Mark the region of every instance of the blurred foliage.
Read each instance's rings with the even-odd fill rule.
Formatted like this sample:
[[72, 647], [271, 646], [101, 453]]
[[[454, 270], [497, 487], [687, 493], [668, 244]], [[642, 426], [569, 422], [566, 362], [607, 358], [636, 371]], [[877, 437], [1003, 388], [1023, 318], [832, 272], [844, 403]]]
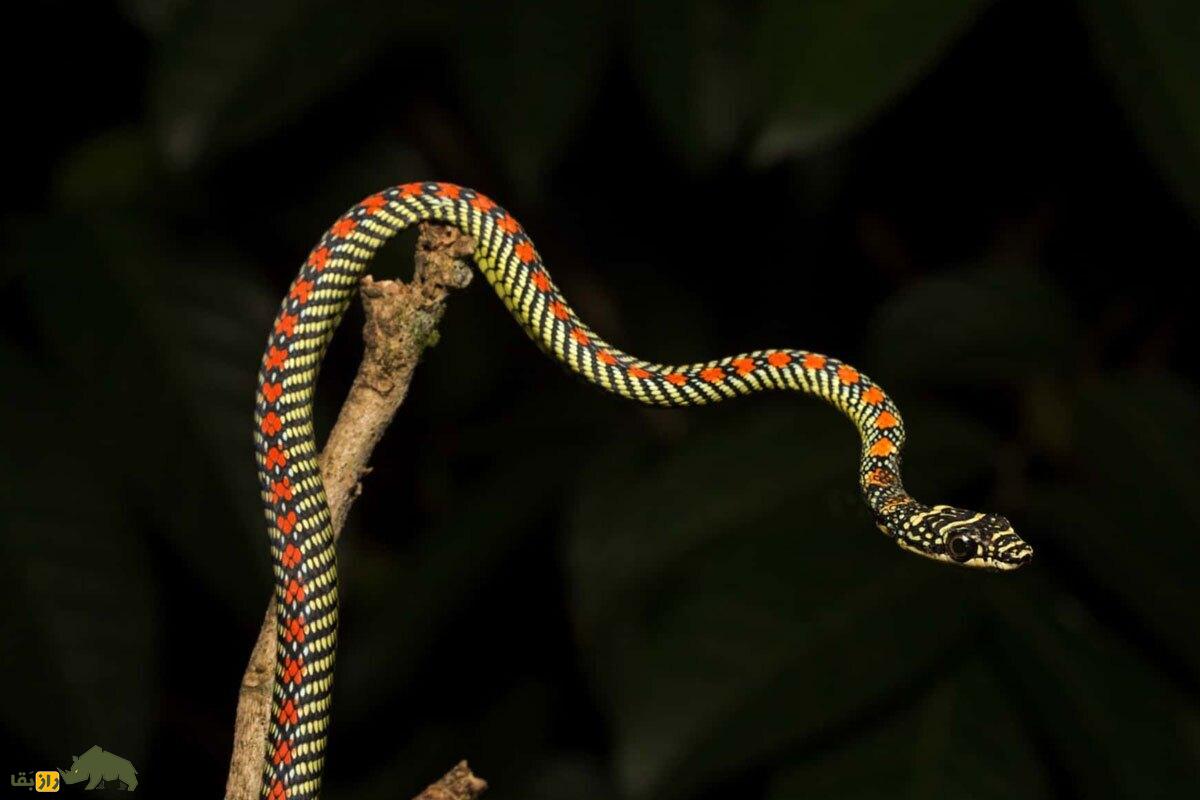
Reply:
[[1200, 39], [1200, 16], [1190, 4], [1173, 0], [1098, 0], [1079, 4], [1091, 31], [1097, 53], [1113, 79], [1131, 124], [1144, 141], [1162, 173], [1191, 205], [1194, 214], [1200, 212], [1200, 97], [1194, 90], [1197, 67], [1196, 44]]
[[754, 80], [766, 93], [763, 126], [757, 137], [756, 155], [766, 161], [803, 153], [855, 130], [888, 105], [921, 76], [961, 32], [985, 3], [980, 0], [914, 0], [900, 4], [883, 0], [820, 0], [799, 3], [788, 0], [767, 0], [759, 16], [754, 54], [760, 69]]
[[[1200, 423], [1191, 300], [1177, 274], [1200, 253], [1200, 17], [1186, 3], [1024, 3], [1011, 0], [600, 3], [123, 2], [74, 7], [58, 48], [89, 64], [68, 87], [17, 81], [13, 106], [23, 110], [2, 224], [0, 553], [11, 574], [0, 586], [0, 662], [9, 691], [0, 718], [15, 771], [45, 765], [96, 742], [133, 760], [146, 786], [213, 797], [223, 784], [236, 691], [270, 585], [249, 449], [250, 402], [262, 338], [296, 261], [333, 216], [385, 184], [436, 176], [483, 188], [522, 218], [580, 312], [613, 341], [645, 357], [677, 362], [770, 345], [819, 348], [859, 364], [897, 396], [911, 430], [906, 481], [918, 497], [1004, 511], [1039, 551], [1035, 566], [1012, 576], [965, 574], [899, 554], [875, 534], [854, 488], [854, 430], [821, 404], [778, 395], [702, 411], [648, 412], [599, 395], [540, 358], [482, 285], [455, 297], [406, 405], [379, 452], [341, 550], [345, 608], [327, 797], [406, 797], [465, 756], [502, 798], [933, 797], [1177, 797], [1200, 783], [1200, 606], [1192, 573], [1200, 558]], [[357, 359], [355, 310], [331, 350], [318, 395], [318, 422], [327, 430]], [[10, 47], [14, 75], [41, 61], [33, 40]], [[377, 275], [407, 261], [408, 236], [381, 257]]]

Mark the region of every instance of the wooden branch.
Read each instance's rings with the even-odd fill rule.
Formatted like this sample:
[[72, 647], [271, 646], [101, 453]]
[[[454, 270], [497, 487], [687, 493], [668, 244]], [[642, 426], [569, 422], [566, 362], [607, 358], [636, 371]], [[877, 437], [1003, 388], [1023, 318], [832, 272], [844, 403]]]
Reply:
[[[436, 340], [436, 329], [451, 290], [467, 287], [474, 273], [466, 260], [474, 253], [475, 241], [455, 228], [435, 223], [421, 224], [416, 248], [414, 277], [410, 283], [364, 277], [360, 289], [366, 315], [363, 359], [319, 460], [335, 537], [339, 536], [353, 500], [362, 492], [361, 479], [368, 473], [370, 456], [406, 395], [422, 351]], [[271, 703], [275, 655], [275, 618], [273, 594], [240, 687], [232, 755], [225, 793], [226, 800], [256, 800], [259, 796]], [[443, 778], [425, 790], [417, 800], [473, 800], [487, 785], [472, 774], [463, 761]]]

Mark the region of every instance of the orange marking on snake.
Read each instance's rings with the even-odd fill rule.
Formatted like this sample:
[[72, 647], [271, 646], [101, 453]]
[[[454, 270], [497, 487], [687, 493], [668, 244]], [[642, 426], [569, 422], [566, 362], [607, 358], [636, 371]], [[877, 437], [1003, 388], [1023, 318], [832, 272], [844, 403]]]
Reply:
[[860, 379], [860, 375], [858, 371], [848, 365], [843, 365], [838, 368], [837, 373], [839, 380], [845, 385], [851, 385], [857, 383]]
[[321, 247], [313, 250], [307, 261], [308, 265], [312, 267], [318, 272], [322, 272], [326, 265], [331, 252], [329, 248], [325, 247]]
[[578, 344], [586, 346], [590, 343], [590, 341], [586, 333], [577, 327], [571, 332], [571, 336]]
[[263, 433], [270, 437], [275, 435], [282, 427], [282, 422], [276, 413], [272, 410], [267, 413], [263, 418], [260, 426]]
[[307, 595], [303, 586], [297, 579], [292, 578], [285, 592], [285, 603], [291, 603], [304, 600]]
[[275, 779], [272, 785], [268, 798], [268, 800], [287, 800], [288, 796], [285, 788], [279, 779]]
[[868, 473], [865, 483], [870, 486], [884, 487], [892, 485], [895, 480], [894, 475], [888, 470], [881, 468], [877, 468]]
[[303, 657], [294, 658], [286, 657], [283, 675], [284, 683], [294, 683], [299, 686], [302, 681], [304, 673], [304, 666]]
[[608, 365], [613, 365], [617, 363], [616, 358], [606, 351], [599, 351], [596, 358], [602, 363]]
[[723, 381], [725, 377], [724, 370], [714, 367], [712, 368], [707, 368], [700, 373], [700, 377], [707, 382], [712, 383], [719, 383]]
[[291, 752], [291, 739], [281, 741], [276, 748], [272, 760], [275, 765], [282, 763], [291, 764], [293, 760]]
[[282, 384], [278, 383], [270, 383], [264, 382], [261, 390], [265, 400], [269, 403], [274, 403], [279, 397], [282, 392]]
[[827, 358], [823, 355], [810, 353], [805, 356], [803, 360], [803, 366], [808, 369], [815, 370], [823, 368], [827, 362]]
[[862, 400], [869, 405], [877, 405], [883, 402], [885, 396], [881, 390], [876, 386], [871, 386], [862, 396]]
[[296, 299], [300, 305], [307, 304], [310, 294], [314, 287], [314, 282], [301, 279], [297, 280], [290, 292], [289, 297]]
[[386, 200], [381, 193], [377, 193], [364, 199], [361, 205], [368, 215], [373, 215], [386, 204]]
[[342, 218], [333, 225], [330, 230], [333, 236], [340, 238], [346, 237], [357, 227], [357, 223], [353, 220], [348, 218]]
[[687, 379], [686, 376], [680, 373], [671, 373], [664, 376], [665, 380], [677, 386], [681, 386], [686, 383]]
[[896, 445], [889, 439], [885, 437], [875, 442], [868, 451], [870, 455], [878, 457], [887, 456], [897, 451]]
[[290, 337], [294, 335], [294, 328], [298, 318], [297, 316], [283, 313], [277, 321], [274, 329], [275, 333]]
[[636, 367], [630, 367], [628, 370], [628, 374], [632, 377], [638, 379], [644, 379], [649, 377], [650, 373], [642, 368]]
[[296, 724], [298, 721], [298, 717], [293, 700], [290, 698], [285, 701], [276, 718], [279, 725], [290, 724]]
[[290, 534], [295, 526], [297, 519], [295, 511], [290, 511], [285, 515], [277, 515], [276, 522], [279, 530], [286, 534]]
[[301, 643], [305, 641], [306, 632], [305, 629], [305, 619], [303, 615], [289, 619], [284, 629], [284, 634], [286, 641], [290, 642], [295, 641]]
[[732, 365], [736, 368], [739, 375], [745, 375], [753, 371], [756, 367], [755, 362], [749, 358], [740, 358], [733, 361]]
[[496, 203], [486, 196], [478, 193], [470, 202], [472, 206], [482, 213], [487, 213], [496, 207]]
[[400, 186], [399, 190], [401, 197], [410, 197], [421, 194], [423, 191], [423, 184], [416, 182], [412, 183], [407, 183]]
[[289, 500], [293, 499], [293, 494], [289, 478], [285, 476], [281, 481], [276, 481], [271, 483], [271, 488], [272, 502], [278, 502], [281, 500]]
[[565, 305], [556, 301], [551, 303], [549, 307], [550, 311], [554, 317], [561, 320], [566, 320], [569, 316], [569, 311]]
[[287, 462], [287, 455], [286, 450], [273, 446], [269, 448], [266, 458], [266, 468], [269, 470], [277, 466], [285, 466]]
[[520, 225], [512, 216], [505, 213], [497, 222], [498, 227], [507, 233], [514, 234], [520, 230]]
[[534, 260], [534, 249], [531, 243], [525, 241], [515, 245], [514, 252], [521, 262], [527, 264]]
[[269, 348], [265, 366], [267, 370], [279, 369], [283, 367], [286, 362], [288, 356], [288, 352], [287, 348], [278, 348], [273, 346]]
[[789, 354], [781, 352], [773, 352], [768, 357], [768, 363], [773, 367], [780, 368], [790, 363], [792, 358]]
[[535, 285], [540, 291], [545, 292], [549, 291], [551, 283], [548, 276], [543, 270], [538, 270], [532, 273], [532, 280]]
[[874, 423], [876, 428], [881, 429], [886, 429], [896, 427], [898, 424], [898, 419], [892, 414], [885, 410], [879, 414]]
[[460, 189], [457, 185], [445, 183], [436, 183], [437, 191], [440, 196], [452, 199], [458, 199], [460, 195]]
[[902, 507], [913, 504], [915, 501], [910, 497], [906, 495], [902, 495], [888, 500], [880, 507], [880, 512], [884, 514], [889, 514]]
[[281, 564], [288, 569], [294, 569], [296, 565], [300, 562], [302, 555], [298, 547], [293, 543], [288, 543], [281, 555]]

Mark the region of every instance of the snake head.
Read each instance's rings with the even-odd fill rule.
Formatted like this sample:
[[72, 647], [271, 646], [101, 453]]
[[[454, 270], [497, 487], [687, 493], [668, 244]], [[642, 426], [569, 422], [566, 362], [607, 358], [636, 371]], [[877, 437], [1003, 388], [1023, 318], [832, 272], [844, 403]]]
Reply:
[[995, 571], [1007, 571], [1019, 568], [1032, 561], [1033, 548], [1016, 534], [1008, 520], [1001, 515], [973, 512], [944, 505], [932, 506], [919, 506], [889, 521], [897, 543], [904, 549], [935, 560], [967, 567]]

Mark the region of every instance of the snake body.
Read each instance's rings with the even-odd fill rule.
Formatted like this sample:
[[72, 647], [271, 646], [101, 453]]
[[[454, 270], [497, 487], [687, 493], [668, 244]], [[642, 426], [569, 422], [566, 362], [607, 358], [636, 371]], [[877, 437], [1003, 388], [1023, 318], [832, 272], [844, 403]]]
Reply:
[[1032, 550], [1001, 516], [917, 503], [902, 487], [899, 469], [906, 431], [897, 407], [882, 389], [857, 369], [832, 357], [802, 350], [768, 349], [702, 363], [666, 365], [642, 361], [611, 346], [579, 319], [551, 280], [533, 244], [513, 217], [483, 194], [450, 183], [409, 183], [375, 193], [350, 209], [333, 224], [309, 254], [282, 303], [262, 360], [255, 409], [256, 456], [275, 576], [277, 619], [277, 652], [272, 713], [266, 748], [262, 796], [274, 800], [302, 800], [319, 796], [328, 724], [337, 628], [337, 572], [331, 521], [318, 466], [311, 413], [318, 365], [372, 255], [397, 232], [422, 220], [451, 223], [474, 238], [476, 266], [524, 330], [544, 351], [591, 384], [642, 404], [671, 407], [703, 405], [768, 390], [793, 390], [822, 397], [852, 420], [862, 437], [859, 484], [879, 529], [904, 549], [932, 559], [991, 570], [1010, 570], [1030, 561]]

